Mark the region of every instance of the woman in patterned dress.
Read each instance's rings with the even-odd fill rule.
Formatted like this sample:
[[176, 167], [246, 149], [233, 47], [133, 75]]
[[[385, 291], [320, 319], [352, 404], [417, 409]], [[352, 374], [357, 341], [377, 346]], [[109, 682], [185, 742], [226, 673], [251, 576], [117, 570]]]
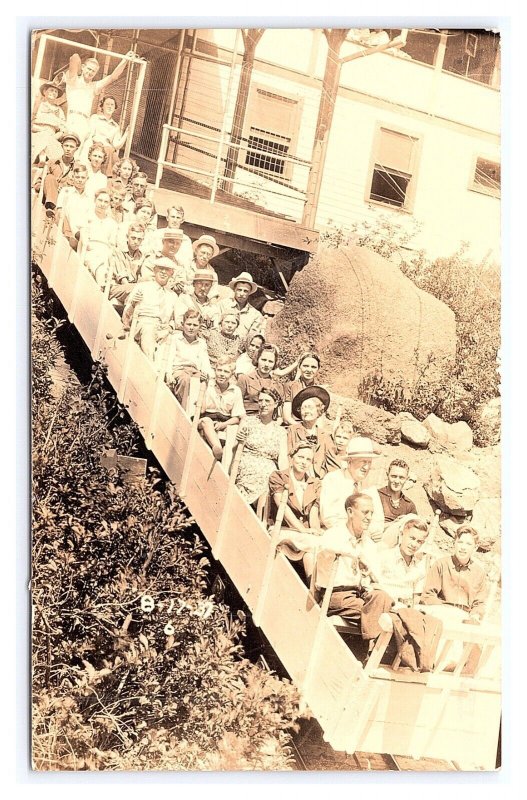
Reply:
[[237, 442], [244, 442], [244, 448], [241, 457], [236, 481], [236, 485], [247, 503], [254, 503], [260, 495], [267, 492], [269, 477], [276, 470], [284, 470], [288, 467], [287, 444], [287, 436], [284, 429], [276, 420], [281, 402], [280, 395], [271, 387], [261, 389], [258, 396], [258, 414], [244, 419], [240, 426], [237, 436]]
[[236, 335], [236, 329], [238, 329], [240, 317], [238, 312], [232, 311], [224, 313], [221, 317], [219, 329], [212, 329], [209, 334], [207, 341], [207, 347], [210, 361], [213, 368], [218, 360], [228, 355], [234, 363], [240, 353], [241, 343], [240, 337]]

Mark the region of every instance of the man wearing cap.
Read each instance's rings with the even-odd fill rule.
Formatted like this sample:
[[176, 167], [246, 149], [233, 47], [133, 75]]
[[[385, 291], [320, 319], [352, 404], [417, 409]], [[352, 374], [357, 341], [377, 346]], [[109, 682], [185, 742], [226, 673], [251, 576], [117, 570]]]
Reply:
[[174, 272], [173, 261], [160, 255], [153, 264], [154, 280], [139, 282], [129, 294], [123, 313], [122, 319], [125, 330], [130, 330], [135, 309], [137, 308], [137, 322], [135, 332], [135, 339], [149, 359], [154, 360], [157, 344], [166, 338], [175, 319], [175, 305], [178, 297], [168, 288], [168, 283]]
[[168, 286], [178, 294], [185, 291], [188, 280], [190, 279], [189, 272], [181, 262], [179, 258], [179, 251], [182, 240], [183, 231], [166, 228], [162, 230], [162, 244], [161, 249], [156, 251], [146, 257], [142, 265], [139, 280], [149, 280], [153, 278], [153, 266], [156, 260], [161, 256], [169, 259], [173, 262], [174, 272], [173, 276], [169, 282]]
[[375, 543], [381, 540], [384, 528], [384, 515], [377, 489], [362, 489], [362, 484], [370, 470], [373, 459], [378, 457], [371, 440], [365, 437], [352, 437], [348, 443], [346, 451], [347, 466], [342, 469], [332, 471], [325, 476], [322, 481], [320, 508], [322, 524], [327, 528], [346, 521], [346, 511], [344, 507], [344, 502], [347, 497], [358, 492], [365, 493], [371, 497], [373, 508], [372, 519], [369, 528], [369, 534]]
[[178, 302], [176, 314], [178, 323], [181, 323], [183, 315], [189, 308], [199, 312], [203, 320], [203, 327], [201, 333], [206, 339], [211, 329], [219, 326], [221, 316], [218, 305], [209, 299], [209, 294], [213, 286], [215, 273], [211, 268], [199, 269], [194, 273], [192, 280], [193, 290], [192, 294], [188, 294], [182, 293], [178, 298]]
[[56, 100], [64, 92], [54, 83], [46, 82], [41, 85], [39, 90], [41, 97], [40, 101], [32, 117], [31, 126], [31, 163], [33, 164], [38, 156], [44, 155], [48, 160], [55, 160], [60, 158], [62, 149], [57, 138], [65, 131], [65, 116], [63, 110], [56, 104]]
[[225, 298], [219, 302], [219, 308], [222, 315], [231, 311], [238, 311], [240, 320], [237, 332], [243, 343], [247, 340], [249, 336], [260, 332], [262, 327], [263, 318], [260, 312], [253, 306], [248, 301], [250, 295], [257, 291], [257, 286], [248, 272], [242, 272], [231, 280], [228, 285], [234, 291], [234, 298]]
[[73, 173], [74, 155], [80, 144], [79, 138], [74, 134], [68, 132], [63, 134], [58, 140], [62, 146], [62, 156], [48, 167], [48, 171], [44, 181], [43, 200], [46, 210], [46, 215], [51, 218], [54, 216], [59, 191], [65, 186], [72, 185]]
[[121, 315], [129, 295], [137, 283], [144, 256], [141, 250], [141, 246], [144, 239], [145, 233], [143, 226], [138, 223], [131, 223], [127, 232], [127, 246], [125, 250], [115, 249], [110, 259], [110, 266], [112, 281], [108, 297]]
[[75, 132], [82, 143], [87, 136], [94, 97], [120, 77], [126, 66], [128, 58], [134, 58], [136, 53], [129, 51], [112, 72], [104, 78], [98, 81], [93, 80], [99, 69], [99, 63], [96, 58], [90, 57], [82, 64], [81, 59], [78, 53], [73, 54], [69, 60], [69, 65], [64, 80], [66, 87], [66, 98], [68, 107], [67, 122], [68, 129]]

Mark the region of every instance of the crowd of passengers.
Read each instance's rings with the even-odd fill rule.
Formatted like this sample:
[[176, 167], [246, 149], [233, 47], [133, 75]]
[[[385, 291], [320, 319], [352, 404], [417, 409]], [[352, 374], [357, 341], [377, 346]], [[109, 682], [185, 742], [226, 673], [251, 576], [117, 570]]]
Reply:
[[46, 216], [59, 230], [102, 288], [147, 357], [164, 371], [166, 381], [185, 409], [193, 378], [205, 384], [198, 427], [217, 461], [223, 459], [226, 429], [236, 425], [236, 486], [246, 501], [256, 507], [263, 497], [269, 497], [268, 523], [272, 524], [279, 511], [282, 550], [302, 565], [304, 580], [311, 581], [320, 597], [327, 586], [335, 553], [339, 553], [328, 612], [360, 625], [362, 636], [372, 645], [380, 632], [379, 615], [417, 602], [445, 620], [453, 615], [477, 624], [483, 617], [488, 589], [485, 572], [474, 556], [478, 548], [478, 533], [467, 524], [457, 529], [451, 556], [441, 557], [434, 544], [427, 543], [431, 523], [418, 515], [414, 503], [403, 493], [413, 484], [408, 463], [397, 458], [388, 465], [385, 485], [368, 486], [368, 473], [380, 450], [373, 441], [355, 433], [352, 419], [329, 420], [330, 393], [320, 382], [321, 359], [315, 351], [300, 353], [292, 363], [281, 366], [278, 348], [266, 340], [267, 321], [274, 313], [261, 313], [250, 301], [258, 288], [249, 271], [243, 271], [222, 287], [213, 263], [221, 251], [213, 237], [205, 233], [192, 242], [182, 229], [185, 215], [182, 206], [167, 207], [164, 228], [149, 193], [147, 177], [131, 158], [117, 158], [126, 136], [112, 118], [118, 105], [112, 96], [102, 96], [98, 113], [90, 117], [83, 110], [92, 104], [95, 84], [99, 93], [120, 75], [120, 66], [105, 80], [94, 82], [98, 66], [93, 58], [82, 64], [72, 56], [66, 82], [68, 117], [56, 103], [62, 91], [53, 82], [40, 86], [40, 102], [33, 116], [32, 162], [35, 192], [40, 188]]

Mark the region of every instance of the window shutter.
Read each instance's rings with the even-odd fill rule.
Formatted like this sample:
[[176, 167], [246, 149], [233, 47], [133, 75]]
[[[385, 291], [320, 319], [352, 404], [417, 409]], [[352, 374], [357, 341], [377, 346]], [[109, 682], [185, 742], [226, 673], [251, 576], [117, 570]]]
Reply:
[[415, 140], [409, 136], [385, 129], [381, 129], [381, 135], [376, 162], [380, 165], [406, 173], [411, 175], [412, 167], [412, 157]]

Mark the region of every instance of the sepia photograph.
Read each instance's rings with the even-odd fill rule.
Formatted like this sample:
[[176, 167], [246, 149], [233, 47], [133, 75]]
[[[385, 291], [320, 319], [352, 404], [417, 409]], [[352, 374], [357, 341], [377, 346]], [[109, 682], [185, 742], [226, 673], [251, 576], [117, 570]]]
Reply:
[[36, 772], [493, 772], [501, 767], [502, 662], [501, 439], [501, 34], [488, 28], [302, 28], [293, 28], [44, 28], [31, 31], [29, 108], [31, 297], [31, 768]]

